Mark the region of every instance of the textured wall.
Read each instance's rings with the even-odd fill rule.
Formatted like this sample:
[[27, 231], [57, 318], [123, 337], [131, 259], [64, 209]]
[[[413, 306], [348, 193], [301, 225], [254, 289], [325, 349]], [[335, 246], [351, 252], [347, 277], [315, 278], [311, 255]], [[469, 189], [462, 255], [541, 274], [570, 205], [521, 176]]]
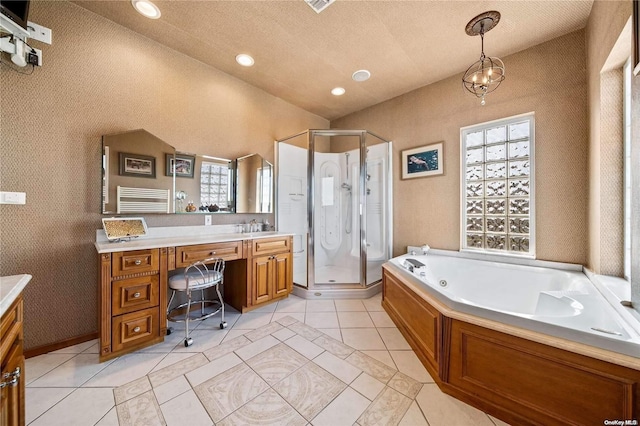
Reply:
[[[458, 250], [460, 246], [460, 128], [466, 126], [529, 112], [535, 112], [536, 199], [536, 242], [538, 259], [582, 263], [586, 261], [587, 187], [587, 117], [584, 31], [580, 30], [504, 58], [507, 78], [496, 91], [488, 96], [485, 106], [461, 88], [460, 75], [427, 86], [332, 122], [334, 128], [365, 128], [394, 141], [394, 254], [400, 254], [406, 246], [426, 243], [435, 248]], [[404, 181], [400, 179], [400, 151], [444, 140], [444, 176], [413, 179]]]
[[[32, 2], [30, 19], [53, 30], [53, 46], [43, 46], [44, 66], [27, 75], [18, 74], [5, 65], [0, 66], [0, 188], [4, 191], [27, 191], [27, 206], [0, 205], [0, 275], [31, 273], [34, 278], [25, 291], [25, 342], [28, 349], [97, 331], [97, 256], [93, 247], [96, 229], [100, 227], [100, 187], [101, 135], [143, 128], [180, 150], [230, 158], [256, 152], [273, 162], [273, 140], [310, 128], [327, 128], [328, 122], [210, 67], [149, 40], [73, 4], [57, 2]], [[150, 226], [203, 224], [203, 217], [159, 215], [147, 218]], [[214, 215], [214, 223], [244, 222], [257, 215]]]

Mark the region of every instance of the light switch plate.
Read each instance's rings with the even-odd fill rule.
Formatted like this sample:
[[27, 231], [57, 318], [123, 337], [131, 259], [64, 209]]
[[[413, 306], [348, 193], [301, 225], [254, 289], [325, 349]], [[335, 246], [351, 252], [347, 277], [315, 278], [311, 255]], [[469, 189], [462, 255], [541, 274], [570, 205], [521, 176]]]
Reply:
[[210, 215], [205, 215], [205, 225], [212, 225], [212, 216]]
[[18, 204], [22, 205], [26, 204], [26, 192], [0, 192], [0, 204]]

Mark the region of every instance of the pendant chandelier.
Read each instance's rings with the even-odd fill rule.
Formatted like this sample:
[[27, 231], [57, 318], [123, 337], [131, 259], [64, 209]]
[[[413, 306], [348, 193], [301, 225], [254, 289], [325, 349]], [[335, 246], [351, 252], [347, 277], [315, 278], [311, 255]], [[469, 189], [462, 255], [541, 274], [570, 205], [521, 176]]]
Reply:
[[473, 18], [466, 26], [465, 30], [468, 36], [474, 36], [481, 35], [481, 52], [480, 59], [471, 65], [466, 71], [462, 80], [464, 88], [477, 97], [481, 98], [481, 105], [485, 105], [485, 95], [495, 90], [505, 78], [505, 70], [504, 63], [499, 58], [485, 56], [484, 49], [484, 34], [494, 28], [498, 23], [500, 19], [500, 13], [496, 11], [487, 11]]

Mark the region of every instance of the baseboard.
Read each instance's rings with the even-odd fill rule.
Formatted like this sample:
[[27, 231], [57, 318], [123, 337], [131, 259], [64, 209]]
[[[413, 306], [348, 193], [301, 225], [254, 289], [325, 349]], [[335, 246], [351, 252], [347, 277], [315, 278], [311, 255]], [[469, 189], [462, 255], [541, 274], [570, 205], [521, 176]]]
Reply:
[[33, 357], [74, 345], [95, 339], [99, 337], [99, 332], [95, 332], [89, 334], [68, 339], [50, 344], [45, 345], [34, 348], [29, 349], [24, 351], [25, 358], [29, 358]]

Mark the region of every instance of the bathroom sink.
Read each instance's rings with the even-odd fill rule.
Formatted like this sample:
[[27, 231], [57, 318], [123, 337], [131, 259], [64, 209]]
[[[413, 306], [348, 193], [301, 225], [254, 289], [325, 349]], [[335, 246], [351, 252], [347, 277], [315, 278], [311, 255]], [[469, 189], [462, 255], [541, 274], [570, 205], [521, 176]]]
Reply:
[[251, 238], [264, 236], [265, 237], [274, 235], [278, 234], [278, 231], [256, 231], [258, 232], [253, 232], [243, 233], [242, 235], [246, 236], [251, 237]]

